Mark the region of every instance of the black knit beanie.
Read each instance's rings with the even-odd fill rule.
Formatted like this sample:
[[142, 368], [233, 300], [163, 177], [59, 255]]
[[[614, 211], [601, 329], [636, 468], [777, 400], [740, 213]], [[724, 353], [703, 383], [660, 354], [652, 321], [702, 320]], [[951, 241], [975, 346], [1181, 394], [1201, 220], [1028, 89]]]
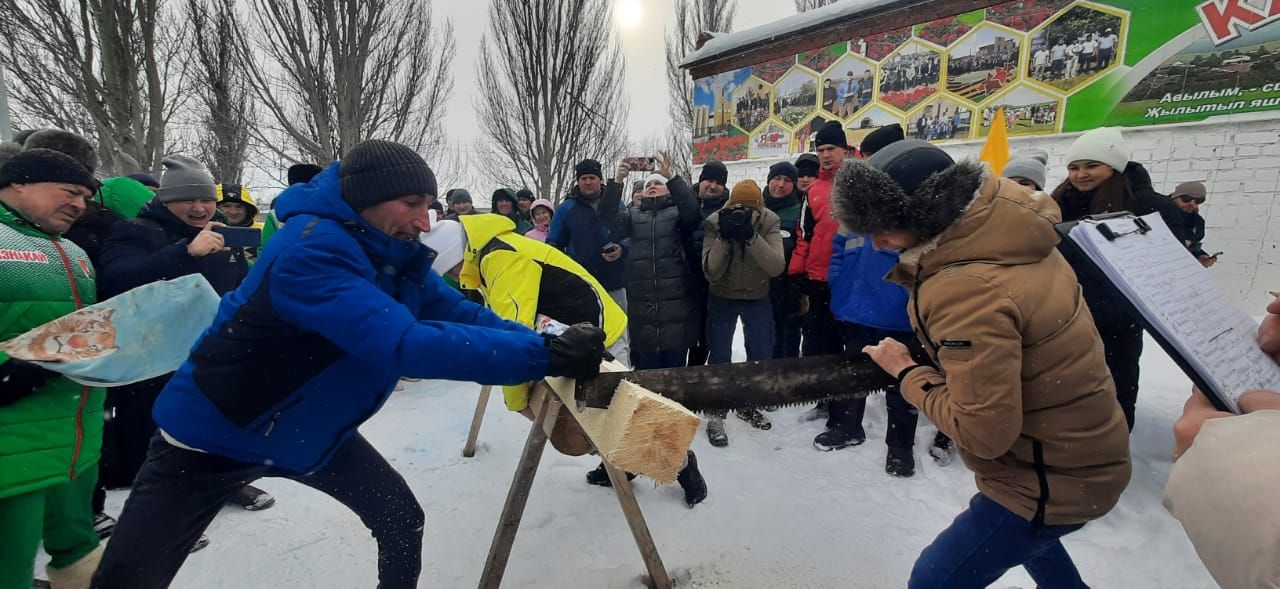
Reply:
[[536, 199], [532, 191], [526, 188], [524, 188], [516, 192], [516, 196], [517, 200], [527, 200], [531, 202]]
[[343, 199], [357, 211], [408, 195], [419, 194], [437, 195], [436, 180], [434, 174], [422, 157], [409, 147], [397, 143], [380, 140], [367, 140], [353, 147], [340, 164], [339, 175]]
[[819, 175], [820, 163], [816, 155], [810, 153], [806, 153], [799, 156], [795, 163], [796, 170], [799, 176], [816, 177]]
[[81, 185], [92, 191], [98, 190], [99, 182], [89, 170], [76, 158], [57, 150], [41, 148], [23, 150], [13, 155], [0, 169], [0, 189], [13, 184], [35, 184], [48, 182]]
[[845, 149], [849, 148], [847, 141], [847, 136], [842, 124], [838, 121], [828, 121], [819, 129], [816, 135], [815, 145], [819, 147], [826, 145], [831, 145]]
[[603, 178], [601, 163], [593, 159], [584, 159], [575, 166], [575, 179], [585, 175], [594, 175], [600, 178]]
[[699, 175], [698, 182], [709, 180], [717, 181], [721, 184], [727, 184], [728, 176], [728, 170], [723, 162], [716, 160], [710, 160], [702, 168]]
[[880, 150], [893, 143], [905, 139], [905, 134], [901, 125], [896, 123], [881, 127], [873, 131], [862, 139], [859, 149], [864, 157], [870, 157]]
[[289, 185], [304, 183], [308, 183], [323, 170], [320, 166], [313, 164], [297, 164], [290, 167], [287, 172], [287, 176]]
[[770, 168], [767, 176], [767, 180], [771, 180], [775, 177], [780, 176], [784, 176], [790, 178], [792, 182], [798, 181], [798, 172], [796, 166], [787, 161], [783, 161], [774, 164]]

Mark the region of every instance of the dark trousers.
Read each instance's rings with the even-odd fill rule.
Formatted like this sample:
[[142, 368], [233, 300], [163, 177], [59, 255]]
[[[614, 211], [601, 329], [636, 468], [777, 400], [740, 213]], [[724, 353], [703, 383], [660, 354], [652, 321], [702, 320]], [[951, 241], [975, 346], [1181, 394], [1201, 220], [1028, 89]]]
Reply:
[[[707, 322], [703, 320], [698, 322], [698, 338], [696, 343], [689, 349], [687, 357], [687, 366], [702, 366], [707, 364], [709, 353], [709, 347], [707, 335]], [[700, 317], [707, 311], [709, 292], [704, 278], [701, 287], [694, 287], [691, 298]]]
[[379, 588], [415, 588], [420, 572], [424, 513], [405, 481], [359, 433], [342, 444], [329, 464], [307, 475], [175, 447], [158, 435], [152, 439], [147, 461], [138, 476], [92, 583], [94, 589], [144, 589], [168, 587], [194, 544], [224, 504], [243, 486], [261, 477], [286, 477], [325, 493], [355, 512], [377, 541]]
[[920, 555], [913, 568], [908, 585], [909, 589], [940, 589], [983, 588], [998, 580], [1008, 569], [1020, 565], [1024, 567], [1040, 589], [1076, 589], [1086, 587], [1076, 567], [1060, 541], [1061, 537], [1083, 528], [1083, 524], [1054, 526], [1036, 526], [981, 494], [976, 494], [970, 504]]
[[686, 366], [688, 352], [687, 348], [678, 350], [661, 350], [653, 352], [641, 352], [631, 351], [631, 361], [633, 369], [640, 370], [670, 368]]
[[768, 297], [754, 300], [725, 299], [712, 295], [709, 299], [707, 317], [707, 329], [709, 349], [709, 364], [721, 364], [731, 362], [733, 338], [739, 317], [743, 325], [745, 349], [748, 361], [763, 361], [771, 358], [774, 344], [773, 340], [774, 334], [772, 308]]
[[1100, 332], [1105, 352], [1105, 361], [1114, 380], [1118, 401], [1124, 414], [1129, 430], [1134, 430], [1136, 401], [1138, 394], [1140, 370], [1140, 358], [1143, 347], [1143, 333], [1141, 329], [1116, 332]]
[[[886, 397], [888, 424], [886, 442], [887, 446], [909, 448], [913, 446], [918, 419], [918, 410], [907, 402], [896, 384], [886, 389]], [[868, 326], [838, 321], [845, 353], [859, 354], [864, 346], [875, 344], [887, 337], [893, 338], [907, 346], [918, 359], [923, 354], [923, 350], [914, 334], [880, 329]], [[862, 422], [866, 405], [866, 398], [829, 401], [828, 406], [829, 413], [827, 427], [858, 433], [862, 433]]]
[[795, 316], [798, 309], [798, 303], [799, 294], [792, 288], [787, 288], [787, 277], [774, 278], [771, 283], [770, 296], [774, 325], [774, 342], [772, 358], [796, 358], [800, 356], [800, 348], [802, 339], [801, 318]]
[[811, 281], [809, 288], [809, 312], [802, 320], [803, 341], [801, 350], [804, 357], [840, 353], [843, 348], [842, 336], [830, 308], [830, 291], [826, 282]]

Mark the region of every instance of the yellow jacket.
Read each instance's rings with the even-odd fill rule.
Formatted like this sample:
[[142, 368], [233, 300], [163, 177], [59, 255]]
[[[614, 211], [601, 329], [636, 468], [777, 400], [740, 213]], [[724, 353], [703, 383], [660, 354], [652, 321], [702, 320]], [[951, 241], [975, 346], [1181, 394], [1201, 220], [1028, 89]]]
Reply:
[[[461, 288], [481, 291], [489, 308], [501, 317], [534, 328], [537, 315], [541, 314], [566, 324], [587, 322], [602, 328], [606, 335], [606, 346], [614, 344], [628, 327], [626, 315], [599, 282], [583, 267], [557, 248], [515, 233], [516, 227], [512, 219], [496, 214], [460, 215], [467, 241], [460, 278]], [[511, 411], [521, 411], [528, 406], [528, 385], [504, 387], [505, 402]]]

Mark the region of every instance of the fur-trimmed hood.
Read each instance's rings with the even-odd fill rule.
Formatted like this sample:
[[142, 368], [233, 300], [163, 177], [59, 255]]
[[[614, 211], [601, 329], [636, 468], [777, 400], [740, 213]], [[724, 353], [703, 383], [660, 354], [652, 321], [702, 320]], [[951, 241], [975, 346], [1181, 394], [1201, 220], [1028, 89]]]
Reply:
[[960, 162], [930, 176], [911, 194], [887, 173], [876, 168], [866, 161], [857, 160], [845, 163], [834, 180], [832, 199], [833, 215], [852, 232], [868, 234], [880, 231], [905, 230], [918, 234], [922, 240], [928, 240], [940, 234], [957, 220], [972, 200], [984, 177], [984, 168], [980, 163], [969, 161]]
[[[1018, 265], [1038, 262], [1054, 252], [1059, 240], [1053, 226], [1062, 219], [1057, 203], [1042, 192], [1029, 190], [1008, 179], [995, 177], [984, 166], [977, 166], [979, 186], [970, 193], [970, 200], [953, 223], [938, 235], [904, 252], [888, 279], [908, 287], [925, 280], [950, 266], [975, 263], [1002, 265]], [[930, 188], [957, 191], [973, 179], [970, 175], [976, 165], [963, 162], [929, 179], [917, 193], [923, 193]], [[963, 166], [968, 170], [960, 177], [950, 176], [949, 172]], [[952, 194], [950, 202], [957, 202], [958, 195]]]

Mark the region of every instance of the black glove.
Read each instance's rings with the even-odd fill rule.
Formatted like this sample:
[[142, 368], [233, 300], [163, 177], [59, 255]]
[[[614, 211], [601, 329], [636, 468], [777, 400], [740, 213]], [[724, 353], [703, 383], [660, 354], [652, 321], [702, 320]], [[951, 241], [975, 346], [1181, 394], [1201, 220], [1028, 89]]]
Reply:
[[731, 209], [721, 213], [719, 220], [719, 234], [722, 239], [747, 242], [756, 234], [751, 222], [751, 213], [743, 209]]
[[45, 384], [47, 380], [57, 377], [58, 374], [33, 363], [11, 357], [9, 360], [0, 365], [0, 406], [10, 405], [33, 393]]
[[599, 367], [605, 351], [605, 335], [604, 331], [587, 323], [579, 323], [570, 327], [562, 334], [546, 342], [551, 353], [547, 371], [549, 376], [561, 376], [582, 379], [594, 378], [599, 372]]

